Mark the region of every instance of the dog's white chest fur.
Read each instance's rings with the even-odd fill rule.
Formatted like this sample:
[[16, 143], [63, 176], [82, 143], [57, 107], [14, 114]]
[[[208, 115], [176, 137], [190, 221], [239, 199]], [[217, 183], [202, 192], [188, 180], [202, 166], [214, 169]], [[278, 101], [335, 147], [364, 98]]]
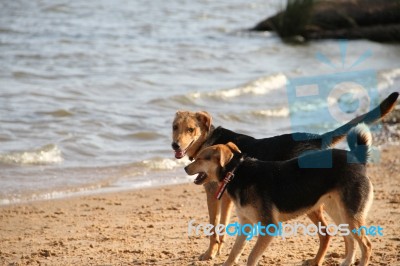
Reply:
[[240, 220], [241, 223], [256, 223], [260, 221], [260, 219], [261, 219], [259, 210], [257, 210], [257, 208], [256, 204], [248, 204], [244, 206], [242, 206], [235, 200], [234, 199], [235, 208], [236, 206], [236, 211]]

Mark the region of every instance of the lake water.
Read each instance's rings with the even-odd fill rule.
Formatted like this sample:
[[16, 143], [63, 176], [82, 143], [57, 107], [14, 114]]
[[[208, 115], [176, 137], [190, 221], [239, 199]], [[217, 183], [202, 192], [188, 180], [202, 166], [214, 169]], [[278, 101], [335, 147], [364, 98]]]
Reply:
[[[318, 51], [339, 66], [341, 62], [340, 43], [330, 40], [301, 45], [287, 45], [272, 33], [250, 33], [245, 30], [281, 8], [283, 1], [267, 1], [261, 0], [183, 1], [139, 0], [91, 1], [15, 0], [0, 3], [0, 160], [0, 204], [6, 204], [21, 201], [61, 197], [82, 193], [140, 188], [193, 181], [182, 169], [188, 160], [176, 161], [171, 150], [171, 124], [176, 110], [208, 111], [213, 117], [215, 124], [258, 137], [272, 136], [292, 131], [286, 88], [287, 81], [294, 78], [328, 74], [336, 71], [315, 58]], [[372, 55], [357, 67], [376, 70], [378, 87], [381, 97], [386, 97], [390, 91], [400, 90], [400, 46], [360, 40], [349, 42], [343, 69], [369, 50]], [[323, 132], [335, 124], [310, 126], [310, 131]]]

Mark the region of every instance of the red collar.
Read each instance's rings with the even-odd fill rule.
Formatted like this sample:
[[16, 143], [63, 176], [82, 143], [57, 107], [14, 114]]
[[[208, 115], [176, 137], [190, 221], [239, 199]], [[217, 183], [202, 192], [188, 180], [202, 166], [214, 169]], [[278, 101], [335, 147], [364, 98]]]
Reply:
[[216, 196], [217, 199], [220, 200], [227, 187], [228, 184], [233, 180], [235, 176], [235, 172], [243, 160], [244, 158], [244, 156], [242, 155], [238, 163], [232, 170], [227, 172], [225, 177], [220, 185], [220, 186], [215, 196]]
[[220, 200], [222, 196], [225, 191], [228, 184], [228, 183], [232, 181], [234, 177], [234, 171], [230, 172], [227, 172], [227, 173], [217, 192], [215, 196], [216, 196], [217, 199]]
[[227, 186], [228, 186], [229, 182], [231, 182], [235, 176], [235, 172], [237, 168], [241, 165], [243, 161], [245, 156], [242, 154], [241, 153], [239, 161], [236, 165], [232, 170], [227, 172], [225, 177], [218, 189], [217, 194], [215, 194], [215, 196], [219, 201], [221, 198], [225, 191]]

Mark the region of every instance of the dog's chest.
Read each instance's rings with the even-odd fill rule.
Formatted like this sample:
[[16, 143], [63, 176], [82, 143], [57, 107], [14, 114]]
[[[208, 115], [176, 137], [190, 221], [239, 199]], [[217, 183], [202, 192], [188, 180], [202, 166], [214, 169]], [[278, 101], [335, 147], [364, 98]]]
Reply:
[[251, 204], [248, 204], [244, 206], [240, 206], [235, 200], [234, 204], [235, 203], [236, 210], [240, 220], [248, 220], [245, 222], [257, 223], [259, 220], [260, 222], [260, 215], [256, 207]]

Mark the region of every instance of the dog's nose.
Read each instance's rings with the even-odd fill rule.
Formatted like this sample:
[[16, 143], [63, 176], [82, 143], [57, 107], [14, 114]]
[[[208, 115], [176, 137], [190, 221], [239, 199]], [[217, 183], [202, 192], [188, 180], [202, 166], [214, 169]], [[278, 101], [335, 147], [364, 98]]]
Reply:
[[174, 150], [176, 150], [180, 149], [180, 145], [176, 142], [172, 142], [172, 144], [171, 145]]

